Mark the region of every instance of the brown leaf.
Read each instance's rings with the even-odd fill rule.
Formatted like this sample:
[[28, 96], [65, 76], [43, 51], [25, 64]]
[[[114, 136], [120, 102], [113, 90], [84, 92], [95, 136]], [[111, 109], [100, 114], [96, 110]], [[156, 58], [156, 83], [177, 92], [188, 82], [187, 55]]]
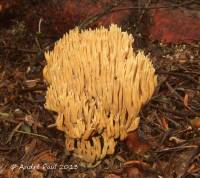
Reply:
[[32, 173], [25, 178], [43, 178], [44, 177], [42, 172], [39, 172], [38, 170], [34, 170], [30, 172]]
[[200, 128], [200, 117], [196, 117], [195, 119], [190, 120], [190, 122], [193, 127]]
[[24, 119], [26, 123], [30, 126], [33, 126], [41, 128], [43, 127], [41, 123], [40, 123], [36, 117], [37, 116], [27, 115], [26, 115]]
[[104, 177], [105, 178], [120, 178], [122, 177], [114, 174], [109, 174]]
[[31, 142], [25, 145], [25, 153], [28, 154], [32, 152], [33, 152], [34, 148], [35, 149], [37, 141], [36, 139], [33, 139]]
[[35, 87], [40, 80], [41, 79], [35, 79], [33, 80], [26, 80], [26, 82], [25, 83], [28, 88], [32, 88]]
[[124, 172], [126, 172], [128, 176], [128, 178], [141, 178], [146, 177], [151, 178], [158, 177], [158, 173], [151, 167], [153, 166], [151, 166], [147, 163], [141, 160], [131, 160], [124, 163]]
[[141, 178], [142, 175], [141, 174], [139, 169], [134, 167], [132, 168], [127, 169], [128, 178], [134, 178], [132, 177], [137, 178]]
[[188, 94], [185, 94], [184, 99], [184, 106], [187, 107], [188, 107], [188, 102], [189, 98]]
[[9, 167], [5, 169], [3, 169], [3, 170], [0, 174], [0, 176], [3, 176], [3, 178], [11, 178], [16, 177], [17, 178], [19, 176], [20, 172], [20, 170], [18, 169], [13, 169], [13, 170]]
[[56, 159], [57, 159], [55, 154], [51, 153], [51, 152], [50, 150], [46, 150], [40, 153], [34, 157], [32, 162], [34, 166], [35, 165], [36, 165], [43, 162], [44, 163], [51, 163], [56, 161]]
[[166, 120], [164, 117], [161, 117], [161, 119], [162, 127], [167, 130], [169, 129], [168, 124], [167, 118]]
[[150, 145], [141, 137], [139, 136], [137, 131], [135, 131], [130, 133], [129, 132], [127, 139], [126, 138], [126, 143], [129, 149], [130, 150], [138, 154], [142, 154], [146, 152], [150, 149]]
[[13, 75], [14, 75], [16, 79], [23, 79], [24, 77], [24, 72], [20, 71], [20, 69], [18, 67], [14, 72], [13, 70]]

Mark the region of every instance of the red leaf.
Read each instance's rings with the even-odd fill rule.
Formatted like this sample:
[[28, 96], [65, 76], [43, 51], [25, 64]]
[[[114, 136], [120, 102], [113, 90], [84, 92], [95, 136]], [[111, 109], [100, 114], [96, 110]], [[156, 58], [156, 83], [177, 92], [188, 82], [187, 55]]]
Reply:
[[142, 138], [139, 136], [137, 131], [135, 131], [130, 133], [129, 133], [127, 138], [126, 141], [128, 148], [132, 151], [138, 154], [142, 154], [150, 149], [150, 145]]
[[196, 41], [200, 39], [200, 29], [199, 31], [200, 23], [200, 16], [199, 12], [195, 11], [187, 10], [173, 9], [158, 9], [152, 13], [152, 18], [153, 24], [150, 26], [149, 31], [149, 36], [151, 40], [156, 41], [156, 40], [160, 41], [164, 43], [190, 43]]
[[163, 128], [167, 130], [169, 129], [168, 124], [167, 118], [166, 120], [164, 117], [161, 117], [161, 123]]

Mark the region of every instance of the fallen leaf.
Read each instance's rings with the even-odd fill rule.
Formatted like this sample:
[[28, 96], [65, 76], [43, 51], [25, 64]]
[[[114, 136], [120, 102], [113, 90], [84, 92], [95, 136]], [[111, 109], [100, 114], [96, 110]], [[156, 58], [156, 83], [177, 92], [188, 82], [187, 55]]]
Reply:
[[32, 80], [26, 80], [25, 83], [28, 88], [32, 88], [35, 87], [40, 80], [41, 79], [36, 79]]
[[1, 175], [0, 173], [0, 177], [3, 176], [3, 178], [12, 178], [16, 177], [17, 178], [19, 176], [20, 172], [20, 170], [18, 169], [12, 169], [9, 167], [7, 168], [2, 170]]
[[31, 174], [26, 177], [27, 178], [43, 178], [44, 177], [42, 172], [39, 171], [35, 169], [36, 170], [31, 171]]
[[126, 172], [128, 176], [126, 177], [129, 178], [141, 178], [146, 177], [151, 178], [158, 177], [159, 175], [156, 171], [156, 170], [152, 168], [152, 166], [145, 162], [141, 160], [131, 160], [124, 163], [124, 168], [123, 172]]
[[26, 123], [30, 126], [33, 126], [37, 128], [38, 126], [38, 128], [42, 128], [43, 127], [41, 123], [40, 123], [36, 117], [37, 116], [27, 115], [26, 115], [24, 119]]
[[139, 169], [134, 167], [132, 168], [128, 168], [127, 170], [128, 178], [141, 178], [142, 175], [141, 174]]
[[185, 94], [184, 99], [183, 103], [184, 101], [184, 106], [187, 107], [188, 107], [188, 102], [189, 98], [188, 94]]
[[120, 178], [122, 177], [114, 174], [109, 174], [104, 177], [105, 178]]
[[200, 128], [200, 117], [196, 117], [195, 119], [190, 120], [190, 123], [193, 127]]
[[143, 140], [145, 139], [139, 136], [137, 131], [135, 131], [130, 133], [129, 133], [126, 139], [126, 143], [130, 151], [132, 151], [138, 154], [143, 154], [149, 150], [150, 148], [150, 146], [147, 141]]
[[34, 148], [35, 149], [37, 142], [37, 141], [38, 140], [35, 139], [31, 140], [31, 142], [25, 145], [25, 153], [27, 154], [31, 154], [29, 153], [33, 152]]
[[[193, 11], [189, 9], [179, 9], [175, 8], [177, 9], [158, 9], [154, 11], [153, 10], [151, 14], [153, 22], [148, 31], [149, 31], [149, 36], [152, 41], [159, 41], [163, 43], [189, 43], [189, 44], [200, 39], [200, 29], [199, 31], [200, 23], [200, 13], [197, 11]], [[167, 5], [170, 6], [170, 4]]]
[[167, 118], [166, 120], [164, 117], [161, 117], [161, 119], [162, 127], [166, 130], [168, 130], [169, 129], [168, 124]]
[[20, 71], [20, 69], [18, 67], [14, 72], [13, 70], [13, 74], [16, 79], [23, 79], [24, 77], [24, 72]]
[[56, 161], [56, 159], [57, 159], [55, 154], [53, 154], [50, 150], [46, 150], [42, 152], [37, 155], [33, 158], [32, 164], [35, 165], [39, 164], [40, 163], [51, 163]]

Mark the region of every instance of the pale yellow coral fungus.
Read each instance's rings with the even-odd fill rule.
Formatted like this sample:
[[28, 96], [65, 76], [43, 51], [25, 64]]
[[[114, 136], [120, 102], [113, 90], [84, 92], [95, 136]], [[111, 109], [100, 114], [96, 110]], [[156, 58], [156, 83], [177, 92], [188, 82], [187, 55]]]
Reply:
[[138, 114], [141, 108], [151, 97], [157, 83], [157, 79], [155, 75], [155, 71], [149, 59], [141, 52], [135, 54], [132, 49], [133, 37], [126, 32], [122, 32], [120, 28], [115, 25], [111, 25], [109, 29], [101, 28], [94, 30], [83, 30], [81, 31], [77, 28], [67, 33], [56, 43], [53, 51], [45, 53], [47, 64], [43, 71], [44, 77], [49, 84], [46, 96], [46, 102], [45, 107], [50, 110], [57, 112], [56, 124], [58, 129], [64, 131], [66, 136], [66, 148], [84, 161], [90, 163], [94, 163], [104, 158], [106, 155], [114, 153], [117, 140], [123, 140], [127, 137], [127, 133], [134, 130], [138, 127], [139, 121]]

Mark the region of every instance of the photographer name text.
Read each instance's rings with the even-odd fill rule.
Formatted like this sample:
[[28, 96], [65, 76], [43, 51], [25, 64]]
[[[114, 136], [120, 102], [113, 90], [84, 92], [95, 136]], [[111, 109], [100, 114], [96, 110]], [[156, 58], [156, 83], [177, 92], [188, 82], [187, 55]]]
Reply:
[[15, 169], [26, 170], [36, 170], [40, 169], [45, 170], [57, 170], [55, 169], [64, 170], [73, 170], [78, 169], [78, 165], [74, 164], [75, 165], [66, 164], [50, 163], [46, 163], [42, 164], [32, 164], [28, 165], [22, 164], [16, 165], [18, 164], [13, 164], [9, 167], [13, 170]]

